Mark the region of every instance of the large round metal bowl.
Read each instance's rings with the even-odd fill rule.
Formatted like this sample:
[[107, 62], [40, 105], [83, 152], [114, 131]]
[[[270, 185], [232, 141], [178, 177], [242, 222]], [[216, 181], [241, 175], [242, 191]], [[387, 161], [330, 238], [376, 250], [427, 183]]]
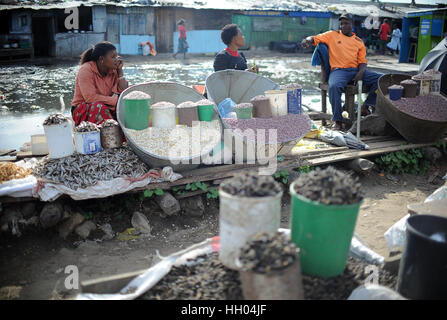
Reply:
[[377, 111], [384, 116], [384, 118], [408, 141], [414, 143], [424, 143], [435, 142], [441, 138], [447, 129], [447, 121], [432, 121], [419, 119], [401, 111], [395, 107], [387, 96], [388, 92], [388, 87], [397, 84], [404, 80], [411, 79], [411, 76], [399, 74], [387, 74], [380, 77], [378, 84], [378, 91], [376, 107]]
[[[272, 90], [277, 90], [281, 88], [278, 84], [267, 78], [251, 72], [236, 70], [222, 70], [214, 73], [207, 77], [206, 82], [206, 89], [209, 99], [213, 101], [217, 105], [225, 99], [230, 97], [236, 104], [249, 102], [255, 96], [265, 94], [265, 91]], [[222, 120], [223, 125], [227, 132], [231, 133], [234, 139], [233, 148], [233, 153], [235, 153], [234, 147], [239, 143], [243, 143], [244, 147], [244, 160], [255, 160], [247, 155], [246, 151], [250, 149], [257, 150], [264, 147], [266, 151], [270, 156], [270, 148], [275, 147], [277, 154], [288, 154], [296, 144], [302, 137], [296, 137], [296, 139], [286, 142], [275, 144], [270, 144], [266, 143], [265, 146], [259, 146], [257, 143], [248, 141], [246, 138], [237, 134]], [[311, 127], [309, 118], [309, 132]]]
[[[183, 171], [195, 169], [200, 165], [200, 158], [206, 154], [192, 158], [190, 157], [181, 159], [181, 163], [175, 164], [167, 157], [162, 157], [151, 153], [138, 146], [128, 134], [126, 134], [124, 118], [124, 102], [123, 98], [132, 91], [141, 91], [151, 95], [151, 104], [152, 104], [162, 101], [170, 102], [176, 105], [186, 101], [191, 101], [195, 102], [205, 98], [193, 89], [177, 83], [169, 82], [149, 82], [132, 86], [126, 89], [120, 96], [117, 106], [117, 119], [126, 137], [128, 144], [141, 160], [149, 166], [153, 168], [158, 168], [168, 166], [172, 167], [174, 171]], [[219, 120], [219, 125], [220, 131], [222, 134], [222, 124], [217, 112], [217, 108], [215, 108], [213, 115], [213, 120]]]

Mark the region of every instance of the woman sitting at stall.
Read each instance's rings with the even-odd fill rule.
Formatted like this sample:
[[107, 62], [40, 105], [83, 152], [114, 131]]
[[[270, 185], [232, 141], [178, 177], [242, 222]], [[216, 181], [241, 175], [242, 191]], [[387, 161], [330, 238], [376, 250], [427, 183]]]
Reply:
[[117, 54], [116, 48], [111, 42], [100, 42], [82, 53], [80, 61], [80, 67], [76, 76], [74, 97], [72, 103], [72, 115], [75, 125], [79, 125], [82, 121], [88, 121], [96, 124], [100, 124], [107, 119], [116, 119], [116, 108], [119, 96], [123, 90], [127, 88], [128, 84], [123, 75], [123, 60]]
[[[241, 31], [236, 24], [229, 24], [224, 27], [221, 32], [221, 38], [224, 44], [227, 45], [227, 48], [218, 53], [215, 58], [214, 63], [214, 71], [226, 70], [228, 69], [243, 70], [247, 70], [247, 61], [243, 53], [238, 51], [242, 47], [245, 45], [245, 39]], [[258, 73], [258, 67], [254, 65], [249, 71]]]

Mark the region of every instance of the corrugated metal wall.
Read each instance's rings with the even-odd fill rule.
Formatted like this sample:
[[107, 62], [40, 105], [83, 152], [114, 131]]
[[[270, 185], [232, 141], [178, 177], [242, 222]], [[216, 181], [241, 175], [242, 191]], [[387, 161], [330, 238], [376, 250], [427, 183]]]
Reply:
[[290, 41], [300, 41], [304, 38], [310, 35], [314, 35], [329, 30], [329, 25], [330, 19], [326, 17], [260, 17], [254, 16], [252, 17], [235, 15], [232, 22], [237, 24], [244, 20], [244, 29], [247, 30], [251, 30], [249, 35], [243, 30], [246, 41], [246, 47], [267, 47], [270, 42], [287, 40]]

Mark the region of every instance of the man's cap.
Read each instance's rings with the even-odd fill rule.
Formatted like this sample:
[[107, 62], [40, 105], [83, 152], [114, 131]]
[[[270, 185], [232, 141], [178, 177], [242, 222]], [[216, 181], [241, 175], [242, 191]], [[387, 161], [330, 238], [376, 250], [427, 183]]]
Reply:
[[342, 19], [346, 19], [352, 21], [353, 21], [353, 19], [352, 15], [348, 13], [345, 13], [341, 15], [338, 20], [340, 21]]

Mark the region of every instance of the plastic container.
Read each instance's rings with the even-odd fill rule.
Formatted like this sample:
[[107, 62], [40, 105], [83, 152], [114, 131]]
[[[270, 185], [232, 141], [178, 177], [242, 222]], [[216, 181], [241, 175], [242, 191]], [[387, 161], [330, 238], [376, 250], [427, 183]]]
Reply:
[[213, 115], [214, 104], [209, 104], [211, 105], [197, 105], [198, 109], [198, 114], [200, 122], [201, 121], [205, 121], [209, 122], [212, 121]]
[[101, 144], [104, 149], [109, 149], [121, 147], [123, 143], [123, 133], [119, 125], [115, 126], [101, 127], [100, 130]]
[[338, 206], [340, 205], [325, 205], [308, 199], [300, 195], [295, 192], [295, 182], [290, 185], [291, 203], [291, 236], [292, 240], [300, 250], [300, 254], [301, 268], [304, 273], [321, 277], [331, 277], [339, 275], [344, 271], [349, 253], [349, 250], [360, 206], [362, 201], [357, 204]]
[[70, 121], [67, 121], [60, 124], [47, 125], [43, 125], [49, 151], [49, 157], [52, 159], [62, 158], [73, 154], [75, 150], [74, 148], [72, 132], [72, 126]]
[[124, 97], [124, 107], [125, 111], [124, 113], [125, 127], [129, 129], [140, 130], [145, 129], [149, 127], [150, 103], [150, 95], [144, 94], [149, 98], [143, 99], [132, 99]]
[[236, 105], [236, 103], [230, 98], [226, 98], [220, 103], [219, 103], [217, 108], [218, 108], [219, 113], [222, 118], [226, 118], [230, 112], [233, 112], [233, 110]]
[[76, 151], [81, 154], [94, 154], [102, 150], [101, 143], [101, 138], [100, 131], [94, 131], [92, 132], [74, 132], [74, 137], [75, 141]]
[[390, 99], [394, 101], [399, 100], [402, 98], [404, 87], [399, 85], [393, 85], [388, 88], [389, 92], [389, 95]]
[[219, 188], [220, 210], [219, 220], [220, 236], [220, 244], [219, 259], [225, 266], [231, 269], [239, 270], [238, 259], [241, 248], [245, 245], [249, 238], [259, 232], [263, 232], [272, 233], [276, 232], [280, 225], [282, 192], [273, 197], [239, 197], [231, 195], [220, 189]]
[[436, 216], [422, 214], [412, 216], [407, 220], [406, 231], [406, 238], [403, 255], [400, 264], [398, 279], [398, 292], [408, 299], [447, 299], [447, 218]]
[[417, 96], [418, 88], [418, 84], [416, 81], [407, 79], [401, 82], [400, 81], [400, 85], [404, 87], [403, 96], [405, 98], [413, 98]]
[[433, 70], [431, 74], [432, 76], [432, 80], [431, 84], [430, 93], [440, 94], [441, 87], [441, 83], [442, 73], [439, 71]]
[[44, 134], [39, 134], [37, 135], [31, 135], [31, 148], [32, 154], [33, 156], [38, 155], [36, 156], [42, 155], [46, 155], [49, 153], [48, 146], [46, 138]]
[[300, 300], [304, 299], [304, 294], [299, 259], [297, 256], [296, 262], [282, 270], [274, 271], [265, 274], [248, 271], [240, 271], [240, 277], [243, 294], [245, 300]]
[[287, 90], [269, 90], [265, 92], [265, 96], [269, 97], [272, 110], [272, 116], [278, 116], [287, 115], [288, 111], [287, 98]]
[[181, 125], [185, 125], [189, 127], [192, 127], [194, 121], [199, 121], [198, 110], [198, 109], [197, 105], [192, 102], [186, 102], [177, 106], [178, 120], [178, 124]]
[[236, 105], [235, 110], [238, 119], [249, 119], [252, 117], [253, 105], [250, 103], [244, 103]]
[[271, 118], [272, 116], [272, 110], [270, 102], [270, 100], [267, 96], [263, 95], [258, 95], [250, 100], [253, 106], [253, 118]]
[[297, 114], [301, 114], [302, 112], [302, 87], [299, 85], [290, 85], [285, 87], [282, 89], [287, 91], [287, 107], [288, 113]]
[[151, 108], [152, 112], [152, 127], [161, 128], [176, 128], [176, 105], [168, 102], [162, 102], [155, 103]]

